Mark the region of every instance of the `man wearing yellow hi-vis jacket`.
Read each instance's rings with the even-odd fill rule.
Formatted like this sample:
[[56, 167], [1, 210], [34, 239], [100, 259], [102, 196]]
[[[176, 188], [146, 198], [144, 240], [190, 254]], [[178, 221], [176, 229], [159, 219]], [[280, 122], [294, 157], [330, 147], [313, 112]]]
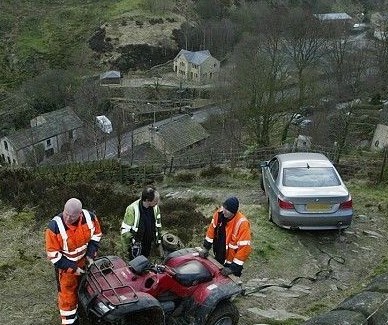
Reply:
[[157, 248], [160, 255], [162, 258], [164, 254], [161, 242], [161, 216], [158, 204], [160, 199], [160, 195], [156, 189], [150, 186], [146, 188], [142, 191], [141, 198], [130, 204], [126, 209], [123, 221], [121, 227], [121, 238], [124, 254], [127, 255], [131, 259], [141, 255], [149, 257], [153, 245]]

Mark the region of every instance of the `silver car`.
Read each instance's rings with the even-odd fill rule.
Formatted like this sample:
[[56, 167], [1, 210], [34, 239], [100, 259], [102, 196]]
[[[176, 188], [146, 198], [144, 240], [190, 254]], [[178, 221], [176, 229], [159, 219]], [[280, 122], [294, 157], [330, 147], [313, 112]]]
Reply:
[[268, 200], [268, 219], [281, 227], [291, 229], [316, 230], [337, 229], [343, 229], [350, 226], [353, 215], [352, 198], [335, 167], [325, 155], [319, 153], [303, 152], [276, 155], [271, 160], [260, 163], [262, 175], [261, 186]]

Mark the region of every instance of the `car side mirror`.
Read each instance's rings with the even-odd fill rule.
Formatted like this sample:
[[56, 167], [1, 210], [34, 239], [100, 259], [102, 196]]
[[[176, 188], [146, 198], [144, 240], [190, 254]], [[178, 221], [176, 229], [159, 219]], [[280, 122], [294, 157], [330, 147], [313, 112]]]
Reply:
[[268, 162], [266, 161], [264, 161], [260, 163], [260, 167], [263, 168], [268, 166]]

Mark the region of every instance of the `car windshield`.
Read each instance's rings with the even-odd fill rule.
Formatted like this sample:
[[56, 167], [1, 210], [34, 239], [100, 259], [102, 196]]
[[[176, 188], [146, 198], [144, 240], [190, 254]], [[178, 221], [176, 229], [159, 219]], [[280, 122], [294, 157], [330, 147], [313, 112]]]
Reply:
[[297, 168], [285, 168], [283, 171], [283, 185], [290, 187], [317, 187], [336, 186], [340, 185], [340, 181], [337, 176], [333, 168], [329, 167], [320, 167], [316, 168], [308, 167], [299, 167]]

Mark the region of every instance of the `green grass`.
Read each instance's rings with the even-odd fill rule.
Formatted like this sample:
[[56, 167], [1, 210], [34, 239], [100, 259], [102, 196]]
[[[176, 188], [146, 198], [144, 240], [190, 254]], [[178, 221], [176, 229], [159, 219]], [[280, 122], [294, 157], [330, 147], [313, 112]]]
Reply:
[[112, 18], [118, 15], [121, 15], [127, 12], [135, 10], [140, 8], [140, 5], [144, 2], [141, 0], [121, 0], [123, 1], [119, 1], [111, 6], [108, 10], [108, 15]]
[[384, 256], [379, 264], [373, 269], [372, 276], [373, 277], [377, 276], [381, 274], [388, 273], [388, 257], [386, 256]]
[[[78, 60], [80, 53], [86, 52], [88, 45], [87, 41], [97, 28], [107, 21], [115, 20], [121, 14], [141, 8], [142, 0], [136, 0], [110, 1], [106, 0], [90, 1], [71, 0], [67, 1], [20, 1], [3, 1], [0, 6], [0, 37], [7, 34], [7, 41], [0, 42], [0, 61], [7, 61], [8, 49], [11, 45], [17, 57], [17, 62], [24, 62], [19, 68], [25, 72], [20, 74], [20, 82], [24, 78], [28, 78], [34, 67], [28, 67], [29, 62], [35, 62], [39, 52], [39, 60], [49, 63], [49, 68], [68, 67]], [[0, 79], [6, 81], [15, 80], [15, 74], [4, 70], [0, 74]]]

